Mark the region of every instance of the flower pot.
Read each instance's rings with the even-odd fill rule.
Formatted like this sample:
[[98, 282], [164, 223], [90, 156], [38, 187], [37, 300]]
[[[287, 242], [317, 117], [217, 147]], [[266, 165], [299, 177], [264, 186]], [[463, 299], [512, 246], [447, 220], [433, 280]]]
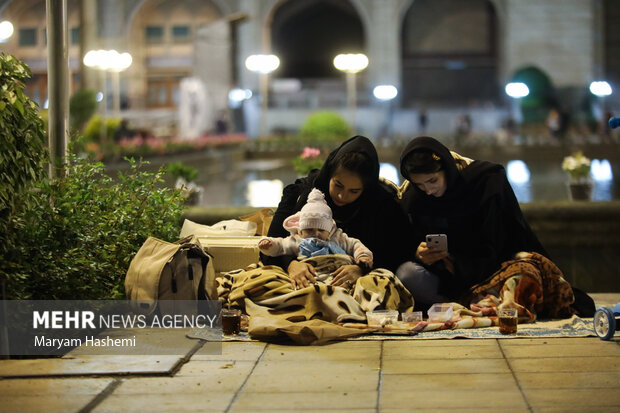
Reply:
[[590, 182], [581, 182], [577, 183], [569, 183], [570, 196], [571, 200], [578, 201], [583, 200], [590, 201], [592, 197], [593, 184]]

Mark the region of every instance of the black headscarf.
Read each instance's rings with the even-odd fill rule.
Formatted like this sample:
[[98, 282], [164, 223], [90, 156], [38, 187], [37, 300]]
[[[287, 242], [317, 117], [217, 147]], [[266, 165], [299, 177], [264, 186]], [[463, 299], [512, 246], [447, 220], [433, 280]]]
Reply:
[[[314, 187], [320, 190], [325, 194], [325, 198], [333, 213], [333, 216], [339, 227], [344, 228], [348, 223], [357, 219], [359, 214], [364, 212], [378, 195], [380, 197], [379, 184], [379, 162], [377, 153], [375, 147], [369, 139], [363, 136], [357, 135], [347, 140], [336, 149], [329, 154], [324, 164], [314, 179], [312, 187], [308, 188], [300, 198], [299, 203], [300, 208], [306, 203], [309, 192]], [[363, 183], [364, 187], [362, 193], [358, 199], [351, 203], [343, 206], [337, 206], [333, 201], [329, 193], [329, 183], [338, 166], [338, 162], [344, 154], [352, 152], [361, 153], [368, 159], [367, 165], [366, 178]]]
[[[442, 169], [445, 173], [447, 187], [442, 197], [435, 197], [427, 194], [416, 186], [412, 184], [413, 190], [407, 195], [414, 198], [418, 208], [424, 209], [431, 208], [438, 212], [447, 213], [456, 208], [461, 210], [466, 207], [474, 207], [481, 203], [492, 194], [502, 190], [501, 182], [492, 182], [490, 186], [482, 188], [475, 188], [481, 184], [480, 179], [491, 173], [503, 173], [503, 166], [489, 162], [476, 160], [460, 171], [449, 149], [434, 138], [425, 136], [415, 138], [406, 146], [401, 155], [400, 162], [401, 173], [406, 180], [410, 179], [403, 162], [412, 152], [422, 150], [430, 151], [439, 157]], [[411, 203], [411, 198], [406, 201]]]

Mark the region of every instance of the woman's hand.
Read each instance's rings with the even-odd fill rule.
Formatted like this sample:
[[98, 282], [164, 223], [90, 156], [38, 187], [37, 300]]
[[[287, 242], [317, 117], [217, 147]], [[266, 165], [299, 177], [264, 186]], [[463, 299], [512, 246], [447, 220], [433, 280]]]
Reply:
[[437, 250], [431, 247], [428, 247], [426, 242], [421, 242], [416, 251], [416, 258], [424, 264], [429, 266], [434, 264], [438, 261], [449, 257], [449, 253], [447, 251], [443, 251]]
[[292, 261], [288, 267], [288, 272], [291, 283], [294, 290], [306, 287], [316, 282], [315, 278], [316, 272], [313, 266], [307, 263], [296, 261]]
[[331, 285], [336, 286], [340, 286], [348, 289], [352, 288], [355, 284], [358, 278], [362, 277], [362, 269], [357, 265], [343, 265], [336, 270], [332, 274], [334, 278], [333, 279]]

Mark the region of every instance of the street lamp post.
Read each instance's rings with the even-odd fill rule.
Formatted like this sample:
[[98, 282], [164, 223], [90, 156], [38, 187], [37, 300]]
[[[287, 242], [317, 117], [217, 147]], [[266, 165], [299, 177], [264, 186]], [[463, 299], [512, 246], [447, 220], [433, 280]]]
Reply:
[[523, 119], [519, 99], [523, 98], [529, 95], [529, 90], [528, 86], [524, 83], [520, 82], [509, 82], [505, 87], [505, 91], [508, 96], [512, 98], [512, 116], [516, 123], [521, 123]]
[[398, 93], [398, 89], [393, 85], [377, 85], [373, 90], [373, 94], [375, 98], [381, 101], [385, 102], [386, 106], [385, 123], [385, 133], [388, 138], [391, 136], [392, 112], [392, 101], [396, 97]]
[[249, 56], [245, 61], [246, 68], [251, 71], [259, 74], [259, 91], [261, 102], [260, 125], [260, 134], [264, 136], [266, 133], [266, 120], [268, 105], [268, 86], [269, 82], [268, 75], [279, 67], [280, 61], [277, 56], [270, 54], [258, 54]]
[[612, 94], [612, 89], [610, 85], [607, 81], [594, 81], [590, 83], [589, 88], [590, 92], [594, 95], [600, 100], [601, 114], [602, 119], [605, 115], [606, 108], [605, 107], [605, 97]]
[[346, 73], [347, 97], [351, 125], [355, 130], [357, 101], [356, 94], [356, 74], [366, 68], [369, 62], [367, 57], [363, 54], [339, 54], [334, 58], [333, 63], [336, 68], [337, 69]]
[[612, 94], [612, 89], [610, 84], [606, 81], [594, 81], [590, 83], [589, 90], [591, 93], [597, 97], [598, 104], [600, 113], [596, 114], [596, 118], [599, 120], [601, 137], [606, 140], [610, 139], [608, 135], [608, 114], [607, 114], [605, 98]]
[[519, 82], [511, 82], [505, 85], [505, 92], [511, 99], [511, 113], [510, 117], [512, 121], [505, 124], [509, 135], [511, 136], [513, 140], [517, 137], [520, 141], [519, 126], [523, 120], [523, 116], [521, 106], [520, 99], [529, 95], [529, 88], [525, 83]]
[[102, 124], [101, 128], [102, 134], [102, 139], [105, 139], [105, 119], [107, 116], [107, 98], [105, 97], [106, 71], [111, 72], [112, 78], [113, 111], [116, 116], [120, 116], [120, 72], [125, 70], [132, 64], [132, 57], [128, 52], [119, 53], [115, 50], [91, 50], [84, 56], [83, 61], [86, 66], [97, 69], [101, 72], [102, 91], [104, 92]]

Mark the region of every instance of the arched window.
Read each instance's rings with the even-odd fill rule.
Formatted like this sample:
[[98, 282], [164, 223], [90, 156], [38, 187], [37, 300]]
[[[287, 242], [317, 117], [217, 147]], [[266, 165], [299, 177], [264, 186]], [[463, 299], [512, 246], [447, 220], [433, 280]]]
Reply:
[[420, 103], [427, 104], [451, 105], [476, 104], [497, 100], [499, 95], [497, 71], [497, 52], [496, 15], [492, 4], [487, 0], [415, 0], [407, 12], [402, 26], [403, 86], [402, 98], [404, 106], [411, 106]]
[[364, 36], [362, 24], [353, 6], [347, 0], [290, 0], [285, 2], [275, 11], [271, 27], [272, 41], [272, 51], [280, 57], [281, 65], [276, 76], [284, 78], [314, 78], [337, 77], [342, 75], [333, 67], [333, 58], [340, 53], [355, 53], [364, 52]]

